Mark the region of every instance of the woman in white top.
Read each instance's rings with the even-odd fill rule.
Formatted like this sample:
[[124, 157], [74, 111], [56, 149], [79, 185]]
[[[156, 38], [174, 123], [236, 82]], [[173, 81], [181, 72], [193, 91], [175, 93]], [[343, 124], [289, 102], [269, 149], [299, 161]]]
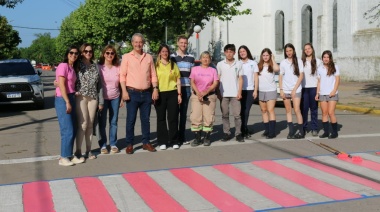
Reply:
[[258, 90], [258, 67], [256, 61], [254, 61], [251, 53], [247, 46], [243, 45], [238, 48], [238, 58], [242, 65], [243, 77], [242, 97], [241, 102], [241, 112], [240, 112], [242, 123], [241, 127], [241, 131], [244, 137], [249, 138], [254, 133], [248, 129], [248, 120], [251, 108], [254, 100], [257, 96], [257, 92], [253, 92]]
[[[319, 100], [322, 113], [322, 121], [324, 133], [318, 137], [322, 138], [326, 138], [333, 139], [338, 137], [338, 132], [337, 120], [335, 115], [335, 111], [336, 105], [339, 99], [338, 94], [338, 88], [340, 81], [340, 72], [338, 66], [334, 65], [333, 58], [331, 51], [327, 50], [322, 53], [322, 58], [323, 64], [319, 67], [317, 72], [318, 76], [317, 93], [314, 100]], [[328, 119], [330, 119], [331, 124], [332, 128], [332, 132], [333, 133], [329, 134], [329, 124]]]
[[[280, 63], [280, 73], [279, 78], [280, 94], [283, 99], [286, 111], [287, 123], [289, 130], [288, 134], [287, 139], [299, 139], [304, 138], [303, 123], [302, 115], [300, 109], [301, 94], [302, 88], [301, 83], [303, 79], [303, 69], [302, 60], [297, 58], [294, 46], [289, 43], [284, 46], [285, 51], [284, 54], [285, 59]], [[292, 118], [292, 107], [291, 100], [293, 101], [293, 105], [294, 111], [296, 115], [298, 126], [298, 132], [294, 133]]]
[[302, 59], [304, 68], [304, 78], [302, 82], [302, 96], [301, 100], [302, 110], [303, 124], [303, 128], [305, 132], [308, 128], [308, 113], [310, 108], [310, 130], [313, 136], [318, 136], [318, 101], [315, 100], [318, 79], [317, 74], [317, 69], [321, 64], [321, 60], [315, 57], [314, 49], [311, 43], [304, 44], [304, 50], [302, 55]]
[[[276, 102], [277, 96], [277, 88], [275, 80], [275, 72], [278, 72], [280, 69], [278, 65], [275, 61], [274, 56], [270, 49], [266, 48], [262, 50], [258, 67], [259, 70], [258, 75], [259, 97], [259, 102], [262, 114], [263, 121], [265, 130], [262, 136], [268, 139], [274, 138], [276, 136], [275, 132], [276, 122], [275, 112], [274, 110]], [[255, 89], [254, 94], [257, 93], [257, 89]]]

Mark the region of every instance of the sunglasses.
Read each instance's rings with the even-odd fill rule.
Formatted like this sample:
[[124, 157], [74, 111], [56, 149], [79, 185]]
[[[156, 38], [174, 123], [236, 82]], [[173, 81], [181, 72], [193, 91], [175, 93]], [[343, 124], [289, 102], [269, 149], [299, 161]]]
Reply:
[[71, 55], [75, 54], [73, 55], [77, 56], [80, 54], [78, 52], [74, 52], [70, 51], [69, 54]]
[[93, 50], [85, 50], [83, 51], [85, 54], [90, 53], [92, 54], [93, 52]]
[[113, 52], [105, 52], [106, 55], [115, 55], [115, 53]]

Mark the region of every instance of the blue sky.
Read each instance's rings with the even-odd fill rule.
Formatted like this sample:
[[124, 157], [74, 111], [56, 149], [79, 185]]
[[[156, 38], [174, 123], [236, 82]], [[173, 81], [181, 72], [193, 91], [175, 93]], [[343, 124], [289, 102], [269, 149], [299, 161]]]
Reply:
[[[21, 4], [17, 4], [15, 8], [11, 9], [4, 7], [0, 7], [0, 15], [6, 17], [10, 25], [15, 26], [27, 27], [32, 28], [55, 29], [59, 29], [62, 21], [64, 18], [70, 15], [70, 13], [78, 8], [81, 2], [84, 3], [85, 0], [24, 0]], [[59, 35], [59, 30], [46, 30], [26, 29], [14, 27], [15, 30], [17, 30], [22, 41], [18, 47], [29, 47], [35, 38], [35, 34], [39, 33], [43, 33], [50, 32], [53, 38]]]

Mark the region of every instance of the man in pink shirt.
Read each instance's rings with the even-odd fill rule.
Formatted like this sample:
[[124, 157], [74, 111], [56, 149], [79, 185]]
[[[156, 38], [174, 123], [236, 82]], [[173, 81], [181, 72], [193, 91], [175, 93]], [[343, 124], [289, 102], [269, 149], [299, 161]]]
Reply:
[[137, 111], [140, 110], [140, 114], [142, 137], [143, 149], [154, 153], [156, 150], [150, 143], [150, 116], [152, 99], [154, 101], [158, 99], [158, 91], [157, 76], [155, 71], [153, 59], [151, 55], [143, 52], [143, 46], [145, 43], [145, 39], [143, 35], [139, 33], [135, 33], [132, 37], [132, 42], [133, 50], [129, 53], [123, 55], [120, 67], [120, 82], [122, 93], [122, 99], [127, 102], [126, 106], [127, 110], [126, 139], [127, 146], [126, 151], [127, 154], [133, 154], [134, 130], [137, 115]]

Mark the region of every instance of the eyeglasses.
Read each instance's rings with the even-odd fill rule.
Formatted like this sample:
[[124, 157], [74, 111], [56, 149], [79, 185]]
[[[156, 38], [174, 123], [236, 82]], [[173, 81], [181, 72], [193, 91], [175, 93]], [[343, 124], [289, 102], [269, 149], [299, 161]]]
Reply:
[[83, 52], [86, 54], [91, 53], [92, 55], [93, 51], [94, 50], [84, 50]]
[[74, 52], [70, 51], [69, 54], [71, 55], [75, 54], [73, 55], [77, 56], [80, 54], [78, 52]]
[[106, 55], [115, 55], [115, 52], [105, 52]]

